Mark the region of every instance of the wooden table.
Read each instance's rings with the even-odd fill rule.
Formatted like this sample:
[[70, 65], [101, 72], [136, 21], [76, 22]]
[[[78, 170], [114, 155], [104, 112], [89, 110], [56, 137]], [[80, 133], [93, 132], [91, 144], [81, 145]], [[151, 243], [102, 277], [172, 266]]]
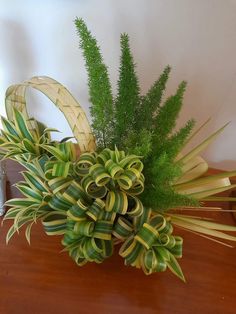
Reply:
[[[225, 314], [236, 313], [236, 249], [232, 249], [176, 229], [175, 233], [184, 236], [184, 257], [180, 262], [188, 283], [182, 282], [168, 271], [164, 273], [160, 273], [149, 276], [145, 276], [140, 270], [124, 266], [122, 258], [117, 253], [101, 265], [89, 264], [81, 268], [75, 265], [66, 253], [59, 253], [62, 248], [60, 244], [60, 237], [49, 237], [45, 235], [40, 224], [36, 225], [32, 231], [32, 246], [28, 245], [24, 237], [24, 233], [14, 237], [8, 246], [5, 245], [5, 237], [9, 223], [4, 223], [0, 233], [0, 314], [42, 314], [59, 314], [63, 313], [78, 314], [87, 314], [98, 313], [109, 314], [142, 313], [149, 314], [153, 313], [182, 314], [196, 313], [209, 314]], [[19, 168], [8, 162], [8, 177], [10, 182], [8, 188], [8, 196], [16, 196], [17, 192], [12, 184], [20, 178]], [[214, 217], [223, 222], [234, 223], [232, 213], [216, 213]]]

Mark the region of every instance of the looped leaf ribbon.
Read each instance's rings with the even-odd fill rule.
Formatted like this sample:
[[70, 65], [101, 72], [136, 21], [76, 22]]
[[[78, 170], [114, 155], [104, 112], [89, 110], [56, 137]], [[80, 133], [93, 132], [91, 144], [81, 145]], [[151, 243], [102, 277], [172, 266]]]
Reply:
[[[53, 194], [44, 198], [48, 200], [48, 205], [57, 212], [57, 216], [49, 213], [43, 220], [43, 224], [48, 235], [64, 234], [62, 241], [65, 249], [78, 265], [83, 265], [87, 262], [101, 263], [104, 259], [112, 255], [114, 243], [123, 242], [119, 253], [125, 259], [125, 263], [143, 269], [146, 275], [159, 271], [165, 271], [168, 266], [177, 276], [184, 280], [182, 272], [176, 258], [182, 256], [182, 238], [172, 235], [173, 229], [169, 219], [159, 214], [151, 216], [151, 209], [145, 209], [137, 196], [144, 190], [144, 177], [142, 173], [143, 165], [137, 156], [132, 155], [126, 156], [124, 152], [116, 150], [105, 149], [100, 154], [94, 153], [84, 153], [74, 165], [68, 165], [65, 160], [55, 164], [51, 159], [46, 164], [46, 175], [49, 179], [48, 184]], [[66, 171], [67, 177], [63, 176]], [[70, 170], [70, 176], [67, 175]]]
[[[125, 260], [125, 264], [137, 267], [138, 268], [142, 268], [145, 274], [151, 274], [155, 272], [165, 271], [167, 267], [184, 281], [184, 277], [180, 267], [176, 259], [182, 257], [182, 248], [183, 240], [181, 237], [172, 235], [173, 229], [171, 223], [163, 215], [157, 214], [151, 217], [150, 216], [150, 210], [147, 210], [146, 218], [146, 222], [141, 221], [142, 225], [138, 230], [136, 234], [131, 234], [121, 246], [119, 253]], [[140, 224], [140, 221], [136, 222]]]
[[[127, 156], [122, 151], [106, 149], [99, 154], [93, 153], [85, 153], [81, 155], [78, 161], [73, 166], [65, 161], [61, 161], [55, 164], [53, 160], [48, 161], [46, 165], [46, 175], [49, 179], [48, 184], [54, 194], [48, 199], [48, 205], [59, 213], [58, 218], [49, 215], [43, 220], [43, 224], [48, 235], [65, 234], [62, 242], [66, 249], [77, 264], [82, 265], [87, 261], [101, 262], [105, 258], [111, 255], [113, 250], [113, 240], [116, 238], [123, 241], [130, 235], [134, 228], [132, 222], [133, 217], [138, 217], [142, 215], [143, 211], [143, 206], [137, 195], [143, 191], [144, 185], [144, 177], [141, 172], [144, 166], [137, 156], [133, 155]], [[72, 174], [69, 178], [68, 171], [72, 172], [74, 170], [77, 178]], [[65, 211], [67, 216], [66, 223], [64, 215]], [[122, 217], [127, 214], [127, 218]], [[67, 177], [64, 176], [66, 171]]]

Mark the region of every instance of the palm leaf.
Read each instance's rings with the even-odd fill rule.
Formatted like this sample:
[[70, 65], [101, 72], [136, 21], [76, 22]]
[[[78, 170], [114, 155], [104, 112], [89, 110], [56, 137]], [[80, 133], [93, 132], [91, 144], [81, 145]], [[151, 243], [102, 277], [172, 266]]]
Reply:
[[192, 193], [187, 192], [187, 190], [183, 191], [180, 192], [186, 194], [189, 196], [195, 198], [193, 199], [201, 200], [212, 195], [227, 191], [228, 190], [229, 190], [236, 187], [236, 184], [233, 185], [230, 185], [216, 188], [208, 189], [204, 189], [198, 192]]
[[216, 230], [207, 228], [202, 226], [197, 223], [199, 222], [194, 223], [187, 221], [179, 217], [173, 217], [171, 214], [171, 220], [174, 225], [188, 229], [195, 232], [204, 234], [215, 237], [220, 238], [226, 240], [232, 241], [236, 241], [236, 237], [234, 236], [229, 235], [223, 232]]
[[211, 118], [208, 118], [202, 125], [201, 124], [199, 128], [197, 128], [197, 130], [192, 133], [186, 141], [184, 147], [190, 142], [191, 142], [191, 141], [204, 127], [210, 122]]
[[185, 163], [193, 158], [198, 155], [210, 145], [226, 127], [229, 123], [227, 123], [222, 127], [211, 135], [205, 140], [200, 144], [194, 148], [188, 153], [178, 160], [179, 163]]
[[176, 215], [171, 215], [171, 217], [176, 217], [188, 222], [193, 223], [206, 228], [211, 229], [215, 229], [223, 231], [236, 231], [236, 226], [226, 225], [221, 223], [217, 223], [209, 221], [204, 220], [204, 218], [198, 219], [190, 217], [186, 215], [182, 215], [174, 214]]
[[216, 181], [216, 179], [227, 178], [231, 177], [236, 176], [236, 171], [232, 171], [228, 172], [224, 172], [214, 175], [212, 175], [197, 179], [186, 182], [185, 183], [175, 184], [175, 190], [184, 189], [192, 188], [204, 185], [204, 184], [211, 183]]

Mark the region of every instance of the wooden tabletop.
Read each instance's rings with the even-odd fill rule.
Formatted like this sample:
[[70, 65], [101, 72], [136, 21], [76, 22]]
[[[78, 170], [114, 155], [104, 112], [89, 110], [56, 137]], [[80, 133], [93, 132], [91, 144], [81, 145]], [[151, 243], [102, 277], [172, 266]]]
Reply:
[[[224, 314], [236, 313], [236, 249], [232, 249], [180, 230], [175, 229], [175, 233], [184, 237], [184, 257], [179, 260], [188, 283], [182, 282], [168, 271], [147, 276], [140, 271], [132, 267], [123, 266], [123, 261], [116, 251], [113, 257], [99, 265], [91, 263], [79, 268], [66, 253], [59, 253], [62, 248], [60, 244], [60, 237], [47, 237], [39, 223], [32, 229], [31, 247], [27, 244], [23, 232], [11, 240], [8, 246], [5, 245], [5, 236], [9, 225], [6, 221], [0, 231], [0, 314], [42, 314], [59, 314], [63, 313], [78, 314], [90, 314], [94, 313], [113, 314], [126, 313], [163, 314], [187, 314], [191, 313]], [[16, 189], [11, 185], [20, 178], [19, 169], [10, 161], [7, 170], [9, 180], [8, 191], [8, 197], [17, 196]], [[213, 216], [219, 221], [233, 224], [235, 222], [231, 213], [218, 213]]]

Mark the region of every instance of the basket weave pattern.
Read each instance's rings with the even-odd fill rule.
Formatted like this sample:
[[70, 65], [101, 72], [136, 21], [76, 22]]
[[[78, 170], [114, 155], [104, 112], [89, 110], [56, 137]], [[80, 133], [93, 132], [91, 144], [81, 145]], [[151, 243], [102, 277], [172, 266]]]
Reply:
[[8, 120], [12, 120], [13, 112], [13, 107], [17, 108], [20, 111], [24, 114], [26, 118], [30, 118], [29, 117], [26, 106], [26, 91], [28, 87], [33, 88], [41, 92], [51, 100], [60, 110], [64, 115], [69, 124], [72, 131], [78, 143], [81, 152], [89, 151], [92, 152], [96, 149], [95, 139], [90, 126], [88, 120], [84, 111], [78, 102], [64, 86], [55, 80], [49, 77], [45, 76], [36, 76], [25, 82], [21, 84], [13, 85], [8, 88], [6, 92], [6, 96], [5, 103]]

